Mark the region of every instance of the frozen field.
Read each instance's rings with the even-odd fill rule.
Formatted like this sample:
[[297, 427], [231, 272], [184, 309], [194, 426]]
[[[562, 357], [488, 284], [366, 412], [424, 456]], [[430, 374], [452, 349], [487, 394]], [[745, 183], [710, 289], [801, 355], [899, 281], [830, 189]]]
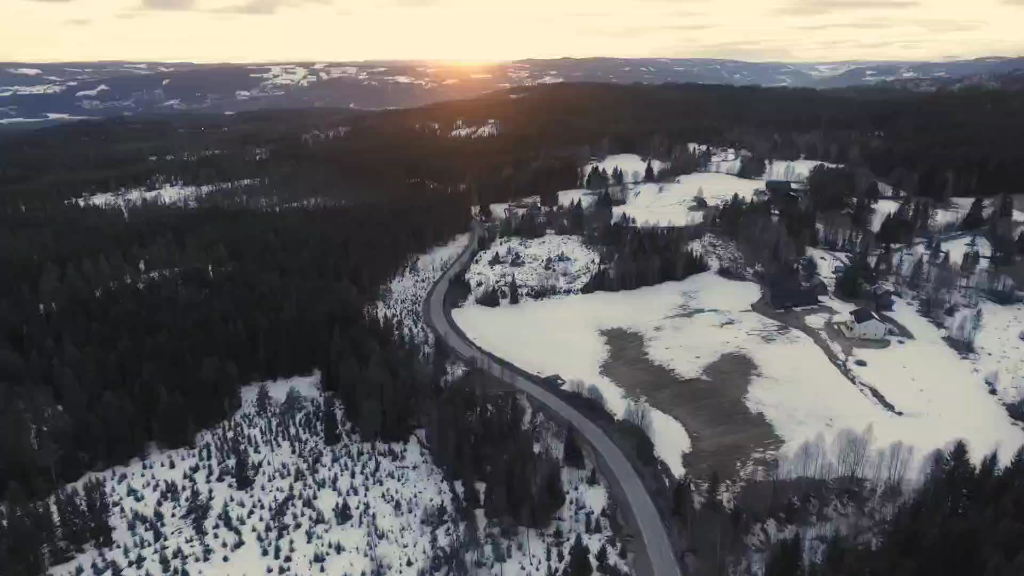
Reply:
[[[785, 442], [784, 450], [792, 454], [802, 442], [821, 434], [827, 444], [844, 428], [860, 432], [870, 427], [877, 447], [901, 440], [915, 447], [917, 458], [958, 438], [966, 439], [977, 456], [999, 447], [1005, 457], [1024, 442], [1024, 432], [1011, 421], [994, 397], [989, 396], [968, 362], [960, 360], [935, 333], [930, 335], [911, 318], [905, 320], [922, 333], [917, 343], [892, 346], [884, 351], [864, 351], [868, 365], [859, 375], [889, 393], [905, 417], [891, 413], [847, 380], [807, 335], [790, 329], [751, 311], [750, 306], [761, 294], [756, 284], [726, 280], [709, 272], [685, 280], [629, 292], [592, 294], [496, 309], [472, 307], [453, 311], [456, 322], [481, 346], [538, 375], [557, 373], [568, 379], [578, 378], [601, 387], [613, 412], [624, 407], [623, 393], [599, 371], [609, 351], [599, 331], [617, 326], [643, 334], [649, 358], [684, 378], [699, 377], [706, 366], [728, 352], [745, 354], [758, 366], [744, 401], [752, 411], [762, 412]], [[688, 449], [689, 439], [679, 423], [662, 414], [656, 419], [655, 444], [660, 456], [679, 474], [683, 467], [676, 454]]]

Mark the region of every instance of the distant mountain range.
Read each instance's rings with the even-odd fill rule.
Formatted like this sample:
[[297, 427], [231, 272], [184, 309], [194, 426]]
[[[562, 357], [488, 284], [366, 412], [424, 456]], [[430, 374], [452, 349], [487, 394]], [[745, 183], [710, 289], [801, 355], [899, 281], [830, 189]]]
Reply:
[[415, 62], [300, 63], [259, 65], [128, 62], [42, 64], [0, 63], [0, 126], [33, 125], [77, 118], [190, 111], [228, 113], [265, 108], [300, 107], [346, 107], [368, 109], [415, 106], [443, 100], [463, 98], [514, 86], [561, 82], [656, 83], [677, 82], [828, 88], [879, 85], [921, 90], [956, 88], [961, 83], [1002, 86], [1001, 77], [1016, 77], [1009, 87], [1020, 86], [1018, 71], [1024, 70], [1024, 58], [992, 58], [947, 62], [760, 63], [712, 59], [616, 59], [610, 58], [534, 60], [470, 67]]

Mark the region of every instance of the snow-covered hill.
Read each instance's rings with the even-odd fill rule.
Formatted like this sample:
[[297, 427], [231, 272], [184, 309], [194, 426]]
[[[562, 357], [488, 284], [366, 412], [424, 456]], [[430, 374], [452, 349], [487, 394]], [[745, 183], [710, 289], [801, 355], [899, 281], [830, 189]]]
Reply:
[[179, 63], [130, 63], [114, 62], [67, 64], [6, 63], [0, 66], [0, 121], [27, 125], [84, 117], [105, 117], [144, 113], [163, 113], [186, 110], [217, 113], [300, 106], [375, 109], [390, 107], [411, 107], [439, 101], [470, 97], [509, 87], [561, 82], [644, 83], [686, 83], [821, 87], [871, 85], [886, 81], [939, 79], [946, 80], [1003, 73], [1022, 67], [1020, 58], [989, 58], [939, 63], [905, 62], [781, 63], [710, 59], [643, 59], [593, 58], [585, 59], [529, 60], [469, 68], [463, 66], [406, 61], [329, 63], [303, 62], [240, 65]]
[[[549, 561], [557, 570], [578, 533], [588, 546], [594, 563], [603, 544], [609, 552], [608, 562], [625, 570], [624, 562], [616, 556], [609, 520], [601, 515], [607, 508], [607, 491], [599, 484], [591, 485], [579, 470], [562, 470], [567, 502], [552, 525], [542, 530], [500, 530], [477, 509], [475, 526], [456, 517], [456, 495], [464, 492], [460, 483], [447, 481], [418, 437], [392, 444], [362, 442], [342, 425], [340, 445], [324, 447], [320, 425], [323, 402], [316, 375], [267, 383], [271, 401], [266, 411], [259, 408], [256, 385], [243, 389], [243, 406], [229, 421], [197, 435], [194, 448], [152, 452], [147, 457], [82, 479], [103, 478], [112, 510], [113, 546], [106, 549], [91, 549], [50, 570], [52, 575], [113, 574], [243, 575], [278, 574], [358, 574], [363, 573], [412, 574], [437, 573], [454, 557], [475, 567], [475, 573], [545, 574]], [[252, 486], [240, 491], [235, 479], [236, 462], [231, 447], [238, 438], [249, 459]], [[195, 509], [209, 506], [208, 518], [200, 523], [206, 539], [196, 532]], [[476, 485], [485, 494], [486, 485]]]

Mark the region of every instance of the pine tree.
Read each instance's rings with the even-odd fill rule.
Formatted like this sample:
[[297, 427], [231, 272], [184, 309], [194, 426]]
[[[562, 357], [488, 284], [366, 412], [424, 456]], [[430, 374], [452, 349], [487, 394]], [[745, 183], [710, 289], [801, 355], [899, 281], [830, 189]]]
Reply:
[[265, 414], [268, 412], [270, 405], [270, 399], [269, 388], [266, 381], [259, 386], [256, 398], [256, 408], [259, 414]]
[[603, 566], [608, 563], [608, 544], [601, 544], [601, 547], [597, 549], [597, 556], [596, 558], [598, 566]]
[[248, 450], [244, 445], [241, 435], [236, 433], [232, 440], [231, 447], [234, 460], [233, 477], [235, 481], [235, 486], [237, 490], [246, 490], [252, 486], [254, 482], [250, 474], [249, 465], [249, 455]]
[[974, 199], [966, 215], [961, 223], [961, 229], [966, 230], [974, 230], [980, 228], [985, 225], [984, 208], [984, 199], [979, 197]]
[[593, 572], [593, 567], [590, 558], [590, 549], [583, 543], [581, 535], [578, 532], [570, 550], [568, 561], [563, 571], [563, 575], [568, 576], [590, 576]]
[[781, 542], [775, 552], [770, 555], [765, 568], [764, 576], [799, 576], [803, 574], [803, 553], [802, 540], [798, 530], [794, 536]]
[[563, 459], [565, 465], [578, 469], [584, 469], [585, 463], [583, 453], [575, 436], [575, 431], [571, 428], [567, 430], [564, 444]]
[[199, 538], [201, 542], [205, 543], [206, 531], [207, 533], [205, 524], [209, 516], [211, 508], [209, 501], [202, 497], [197, 488], [193, 487], [190, 497], [189, 503], [186, 509], [186, 515], [193, 530]]
[[644, 177], [644, 182], [655, 182], [656, 176], [650, 159], [648, 159], [645, 170]]
[[88, 530], [90, 539], [97, 547], [109, 547], [112, 543], [112, 529], [109, 522], [110, 506], [107, 496], [105, 482], [99, 478], [88, 481], [84, 486], [84, 499]]
[[335, 408], [335, 403], [332, 397], [325, 394], [324, 399], [323, 417], [324, 443], [327, 446], [333, 446], [338, 444], [341, 440], [339, 429], [338, 420]]
[[518, 288], [515, 277], [513, 274], [509, 286], [509, 304], [514, 305], [519, 304], [519, 293]]

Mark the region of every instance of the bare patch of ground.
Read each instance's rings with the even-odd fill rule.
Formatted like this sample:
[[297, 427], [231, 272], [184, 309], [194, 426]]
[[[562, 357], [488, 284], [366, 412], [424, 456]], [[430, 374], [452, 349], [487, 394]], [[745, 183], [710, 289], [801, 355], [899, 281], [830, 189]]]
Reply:
[[601, 372], [632, 396], [646, 398], [650, 405], [681, 422], [689, 434], [692, 444], [691, 452], [684, 456], [684, 463], [690, 476], [706, 478], [715, 470], [724, 481], [733, 478], [746, 466], [777, 451], [783, 443], [763, 415], [750, 410], [744, 402], [750, 380], [757, 367], [747, 356], [733, 353], [723, 355], [704, 369], [704, 378], [682, 379], [670, 370], [653, 362], [646, 353], [643, 335], [615, 327], [601, 332], [610, 348], [609, 356], [601, 366]]

